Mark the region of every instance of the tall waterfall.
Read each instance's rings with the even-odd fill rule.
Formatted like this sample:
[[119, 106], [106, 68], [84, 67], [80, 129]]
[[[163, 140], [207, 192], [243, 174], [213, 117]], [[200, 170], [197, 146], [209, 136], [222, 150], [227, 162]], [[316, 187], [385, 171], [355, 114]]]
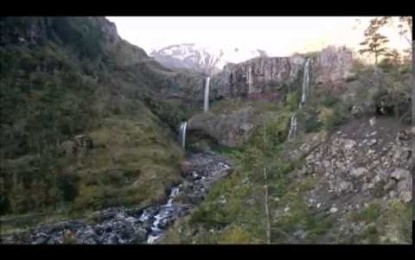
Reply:
[[[299, 109], [301, 109], [309, 95], [309, 91], [310, 73], [310, 58], [308, 58], [305, 63], [304, 68], [302, 91], [301, 98], [299, 104]], [[296, 112], [291, 116], [290, 121], [290, 125], [287, 140], [290, 141], [294, 139], [296, 135], [298, 122], [297, 121], [297, 114]]]
[[209, 90], [210, 78], [209, 75], [206, 79], [205, 85], [204, 100], [204, 112], [207, 112], [209, 108]]
[[309, 70], [310, 63], [310, 59], [308, 58], [305, 63], [304, 70], [303, 78], [302, 91], [301, 99], [299, 104], [299, 108], [301, 108], [305, 102], [309, 94], [309, 90], [310, 72], [310, 68]]
[[179, 135], [179, 139], [181, 143], [183, 149], [185, 149], [186, 134], [187, 122], [182, 122], [180, 126]]
[[248, 89], [248, 94], [251, 94], [253, 90], [253, 85], [252, 70], [251, 66], [249, 66], [248, 69], [248, 73], [246, 79], [247, 77]]

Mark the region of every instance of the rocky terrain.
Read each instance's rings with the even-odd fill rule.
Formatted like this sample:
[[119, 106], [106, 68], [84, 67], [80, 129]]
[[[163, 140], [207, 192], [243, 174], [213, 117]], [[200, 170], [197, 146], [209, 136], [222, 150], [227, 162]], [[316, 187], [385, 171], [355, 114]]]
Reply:
[[[227, 64], [220, 72], [216, 66], [222, 58], [199, 50], [192, 45], [169, 46], [148, 56], [144, 51], [120, 38], [114, 25], [104, 18], [0, 17], [0, 26], [4, 34], [0, 42], [2, 117], [2, 144], [0, 186], [0, 213], [7, 215], [2, 220], [2, 242], [11, 243], [40, 244], [220, 243], [411, 243], [411, 219], [413, 148], [414, 129], [410, 125], [410, 64], [389, 61], [376, 67], [359, 63], [348, 49], [341, 47], [327, 47], [319, 52], [283, 57], [260, 57], [234, 64]], [[52, 215], [58, 212], [65, 215], [64, 221], [36, 221], [24, 230], [13, 218], [25, 213]], [[209, 96], [209, 110], [202, 113], [205, 74], [212, 74]]]
[[182, 170], [185, 177], [183, 182], [168, 189], [168, 200], [163, 204], [138, 208], [130, 207], [110, 208], [94, 213], [87, 219], [71, 220], [58, 223], [41, 225], [31, 231], [13, 235], [3, 236], [2, 243], [21, 244], [60, 244], [64, 243], [81, 244], [119, 244], [142, 243], [153, 243], [158, 240], [168, 226], [178, 218], [182, 217], [195, 207], [203, 200], [212, 184], [229, 174], [232, 168], [229, 162], [217, 155], [208, 153], [200, 153], [198, 154], [190, 154], [186, 162], [187, 168]]
[[[411, 232], [412, 210], [412, 137], [414, 133], [410, 126], [401, 123], [390, 117], [364, 117], [350, 120], [331, 133], [323, 132], [305, 134], [297, 137], [296, 141], [285, 143], [281, 150], [274, 150], [274, 154], [264, 155], [259, 160], [255, 155], [252, 143], [232, 157], [237, 170], [231, 179], [223, 180], [192, 215], [176, 224], [168, 232], [162, 243], [265, 243], [264, 204], [264, 183], [257, 172], [268, 168], [269, 193], [268, 198], [269, 216], [272, 243], [293, 244], [409, 244], [412, 240]], [[253, 215], [257, 221], [251, 222]]]
[[[304, 194], [304, 200], [310, 210], [316, 214], [323, 214], [330, 215], [334, 222], [332, 227], [328, 231], [321, 242], [328, 243], [347, 242], [358, 242], [360, 237], [366, 232], [372, 232], [374, 236], [378, 235], [376, 242], [402, 242], [409, 238], [404, 229], [410, 226], [409, 218], [398, 223], [388, 220], [392, 223], [384, 223], [387, 227], [382, 227], [376, 218], [383, 214], [403, 214], [396, 212], [386, 213], [392, 202], [397, 201], [407, 206], [406, 212], [410, 211], [409, 204], [412, 199], [412, 175], [410, 171], [412, 162], [412, 139], [415, 132], [408, 126], [403, 125], [390, 118], [374, 117], [357, 119], [340, 128], [328, 138], [320, 139], [321, 143], [307, 154], [307, 143], [303, 147], [305, 164], [296, 171], [292, 173], [292, 177], [299, 182], [307, 178], [313, 181], [313, 188]], [[379, 211], [370, 219], [358, 219], [353, 217], [374, 207]], [[371, 238], [363, 237], [361, 241], [374, 242]], [[307, 235], [306, 231], [302, 230], [303, 237]], [[388, 228], [400, 230], [383, 230]], [[285, 206], [289, 207], [289, 203]]]

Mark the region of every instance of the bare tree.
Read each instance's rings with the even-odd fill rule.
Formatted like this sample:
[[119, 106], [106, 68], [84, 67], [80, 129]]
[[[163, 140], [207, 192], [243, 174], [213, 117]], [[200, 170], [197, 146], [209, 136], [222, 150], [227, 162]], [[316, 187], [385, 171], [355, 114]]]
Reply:
[[[266, 225], [265, 229], [266, 233], [266, 242], [267, 244], [271, 244], [271, 221], [269, 209], [269, 193], [268, 182], [266, 164], [265, 162], [264, 164], [263, 172], [264, 176], [264, 191], [265, 189], [264, 197]], [[264, 151], [266, 154], [266, 131], [267, 129], [265, 124], [264, 131]]]

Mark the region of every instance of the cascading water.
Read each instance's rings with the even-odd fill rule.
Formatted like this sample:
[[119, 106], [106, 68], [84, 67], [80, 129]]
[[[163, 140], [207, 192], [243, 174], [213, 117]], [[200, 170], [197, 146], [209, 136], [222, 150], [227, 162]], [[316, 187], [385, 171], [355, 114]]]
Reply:
[[290, 121], [290, 125], [289, 129], [288, 138], [287, 137], [288, 141], [289, 141], [293, 140], [295, 137], [296, 132], [297, 128], [297, 122], [296, 113], [295, 113], [291, 116]]
[[[301, 98], [299, 104], [299, 109], [301, 109], [305, 102], [309, 94], [309, 90], [310, 72], [310, 59], [308, 58], [305, 63], [304, 68], [303, 81]], [[297, 131], [297, 121], [296, 112], [291, 116], [290, 121], [290, 125], [287, 140], [290, 141], [294, 139]]]
[[301, 99], [299, 105], [300, 110], [301, 108], [305, 102], [307, 97], [308, 97], [309, 91], [309, 84], [310, 76], [309, 71], [310, 59], [308, 58], [305, 63], [304, 70], [303, 81], [302, 88], [302, 92]]
[[183, 149], [185, 149], [186, 134], [187, 122], [182, 122], [180, 126], [179, 135], [179, 139], [181, 143]]
[[180, 190], [178, 189], [180, 188], [174, 187], [173, 187], [168, 200], [167, 205], [171, 206], [174, 198], [178, 195]]
[[204, 100], [204, 112], [207, 112], [209, 108], [209, 90], [210, 78], [209, 75], [206, 79], [205, 85]]
[[252, 93], [253, 89], [253, 84], [252, 73], [252, 69], [250, 65], [248, 68], [247, 80], [248, 86], [248, 95]]

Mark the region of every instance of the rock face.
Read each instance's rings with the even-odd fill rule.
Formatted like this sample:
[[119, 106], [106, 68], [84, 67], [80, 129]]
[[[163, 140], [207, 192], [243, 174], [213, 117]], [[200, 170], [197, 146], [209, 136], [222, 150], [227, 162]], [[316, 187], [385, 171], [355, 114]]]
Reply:
[[[252, 59], [242, 63], [236, 64], [230, 64], [226, 66], [222, 72], [212, 79], [212, 89], [217, 91], [216, 95], [226, 97], [249, 97], [254, 98], [260, 96], [274, 98], [278, 97], [278, 93], [284, 89], [285, 91], [295, 83], [301, 77], [305, 59], [299, 56], [294, 56], [292, 57], [275, 57], [269, 58], [263, 57]], [[261, 96], [260, 94], [266, 94]]]
[[275, 127], [274, 135], [281, 141], [285, 139], [288, 132], [291, 114], [280, 110], [275, 102], [270, 102], [262, 100], [258, 100], [248, 101], [242, 98], [241, 99], [225, 100], [220, 101], [213, 107], [211, 111], [196, 114], [188, 120], [187, 129], [188, 136], [196, 138], [191, 139], [202, 139], [212, 141], [214, 143], [229, 147], [238, 147], [250, 138], [258, 128], [266, 124], [270, 127]]
[[344, 47], [338, 47], [330, 46], [320, 51], [315, 61], [313, 70], [315, 77], [315, 82], [322, 85], [329, 84], [335, 84], [345, 80], [351, 76], [351, 72], [353, 65], [353, 57], [352, 52]]
[[235, 147], [239, 145], [249, 137], [255, 125], [259, 124], [261, 120], [261, 117], [255, 117], [252, 108], [246, 107], [227, 114], [217, 115], [210, 113], [200, 113], [191, 118], [188, 123], [188, 132], [197, 131], [203, 133], [216, 140], [219, 144], [231, 147]]
[[[229, 64], [225, 66], [222, 72], [212, 78], [212, 89], [214, 97], [245, 97], [255, 99], [260, 98], [275, 99], [283, 97], [287, 91], [295, 90], [301, 86], [306, 58], [299, 55], [295, 55], [290, 57], [264, 57], [256, 58], [237, 64]], [[328, 87], [336, 86], [351, 76], [351, 72], [353, 65], [353, 57], [351, 51], [343, 47], [336, 48], [330, 46], [318, 53], [316, 57], [311, 57], [311, 85], [316, 83]]]

